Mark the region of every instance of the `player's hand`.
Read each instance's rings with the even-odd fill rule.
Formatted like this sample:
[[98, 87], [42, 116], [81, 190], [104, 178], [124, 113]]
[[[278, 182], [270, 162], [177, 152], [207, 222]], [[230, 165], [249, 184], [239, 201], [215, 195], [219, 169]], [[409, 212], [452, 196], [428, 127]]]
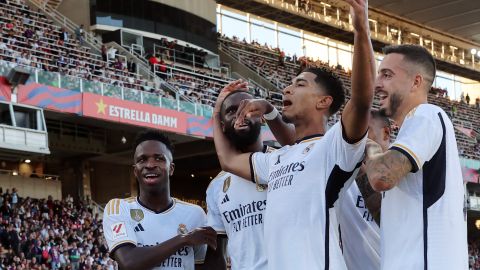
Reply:
[[274, 109], [273, 105], [268, 102], [267, 100], [263, 99], [246, 99], [242, 100], [237, 110], [236, 120], [235, 127], [241, 126], [244, 123], [245, 119], [248, 119], [257, 117], [261, 117], [268, 112], [270, 112]]
[[243, 89], [247, 91], [248, 83], [240, 79], [227, 84], [222, 90], [221, 90], [218, 96], [216, 101], [214, 110], [214, 114], [216, 114], [220, 113], [221, 109], [221, 105], [228, 94], [234, 91], [241, 90]]
[[346, 2], [350, 4], [350, 12], [352, 16], [352, 21], [355, 31], [359, 32], [362, 31], [368, 31], [369, 27], [368, 16], [368, 0], [345, 0]]
[[192, 246], [195, 245], [201, 245], [206, 244], [213, 249], [216, 250], [217, 244], [216, 240], [217, 238], [217, 234], [215, 230], [211, 227], [205, 226], [206, 227], [201, 227], [197, 228], [190, 232], [189, 232], [184, 236], [187, 242], [187, 244]]

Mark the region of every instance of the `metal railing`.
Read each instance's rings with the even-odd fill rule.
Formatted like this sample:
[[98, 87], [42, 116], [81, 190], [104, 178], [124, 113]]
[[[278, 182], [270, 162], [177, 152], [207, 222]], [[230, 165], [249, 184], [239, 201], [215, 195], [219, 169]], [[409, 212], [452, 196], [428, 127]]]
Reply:
[[[47, 15], [54, 21], [63, 27], [70, 32], [75, 33], [79, 26], [71, 20], [62, 14], [58, 11], [47, 4], [48, 1], [42, 0], [27, 0], [32, 4], [41, 10]], [[87, 29], [83, 29], [83, 41], [93, 48], [99, 51], [101, 50], [102, 40], [94, 35], [89, 31]]]
[[[60, 176], [56, 175], [46, 174], [38, 174], [32, 173], [32, 175], [30, 175], [30, 178], [38, 178], [46, 180], [57, 181], [61, 180], [60, 179]], [[19, 176], [19, 174], [18, 170], [10, 170], [0, 169], [0, 175], [6, 175]]]
[[[27, 66], [26, 68], [32, 73], [28, 81], [59, 88], [62, 88], [74, 91], [90, 93], [107, 96], [129, 101], [156, 106], [164, 108], [201, 116], [208, 117], [212, 117], [213, 108], [210, 106], [181, 100], [179, 95], [170, 98], [162, 97], [158, 94], [141, 90], [131, 89], [126, 87], [118, 86], [98, 81], [93, 81], [69, 75], [65, 75], [55, 72], [50, 72], [33, 68]], [[5, 61], [0, 61], [0, 76], [7, 76], [10, 70], [18, 64]], [[165, 83], [169, 87], [173, 87]]]

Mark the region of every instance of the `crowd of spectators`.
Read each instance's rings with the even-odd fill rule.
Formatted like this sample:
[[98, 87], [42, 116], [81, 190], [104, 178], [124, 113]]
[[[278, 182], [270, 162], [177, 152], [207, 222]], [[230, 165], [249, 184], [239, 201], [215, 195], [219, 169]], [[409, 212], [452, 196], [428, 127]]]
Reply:
[[0, 189], [0, 269], [11, 270], [116, 270], [118, 265], [108, 256], [108, 248], [103, 236], [101, 221], [98, 214], [94, 214], [94, 208], [90, 201], [76, 202], [69, 196], [62, 200], [53, 200], [51, 196], [46, 199], [21, 198], [15, 188], [4, 192]]
[[[221, 49], [229, 53], [245, 65], [278, 87], [278, 89], [282, 89], [289, 84], [292, 78], [302, 70], [307, 67], [320, 67], [329, 69], [334, 71], [337, 76], [341, 79], [348, 90], [351, 84], [350, 79], [351, 71], [346, 69], [339, 65], [332, 66], [322, 61], [312, 59], [307, 57], [287, 56], [278, 48], [272, 48], [267, 45], [262, 45], [257, 42], [248, 43], [235, 37], [231, 38], [224, 36], [220, 36], [219, 39]], [[480, 98], [476, 99], [475, 104], [470, 104], [470, 98], [468, 94], [459, 101], [449, 99], [447, 90], [438, 88], [432, 88], [429, 95], [429, 102], [437, 105], [443, 108], [450, 116], [455, 126], [460, 128], [456, 131], [457, 133], [457, 142], [459, 146], [460, 155], [464, 157], [479, 160], [480, 158], [480, 139], [474, 135], [480, 131]], [[340, 111], [339, 114], [332, 117], [329, 122], [333, 122], [339, 119]], [[467, 135], [463, 133], [459, 130], [470, 130], [471, 132]], [[378, 100], [374, 100], [374, 107], [378, 107]], [[282, 96], [278, 93], [280, 101]]]
[[469, 270], [480, 270], [480, 250], [477, 242], [471, 242], [473, 243], [469, 243], [469, 249], [468, 247], [469, 257]]
[[41, 70], [52, 72], [58, 72], [63, 75], [67, 75], [105, 83], [137, 90], [144, 90], [161, 94], [159, 83], [148, 79], [144, 79], [136, 73], [136, 65], [134, 61], [118, 54], [115, 48], [106, 48], [104, 44], [101, 49], [101, 54], [97, 54], [91, 51], [90, 47], [85, 46], [84, 36], [85, 32], [83, 25], [79, 26], [74, 33], [70, 33], [61, 27], [57, 26], [40, 11], [31, 10], [22, 0], [14, 1], [5, 0], [0, 2], [0, 60], [11, 62], [24, 66], [32, 67]]

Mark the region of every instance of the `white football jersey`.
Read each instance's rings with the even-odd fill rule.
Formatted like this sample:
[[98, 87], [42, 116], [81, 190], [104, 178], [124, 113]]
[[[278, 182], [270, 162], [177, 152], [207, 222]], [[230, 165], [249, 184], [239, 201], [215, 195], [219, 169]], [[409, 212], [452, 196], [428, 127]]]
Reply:
[[258, 184], [268, 184], [267, 195], [268, 206], [266, 211], [265, 224], [265, 243], [268, 261], [268, 269], [275, 270], [310, 269], [308, 270], [341, 269], [346, 268], [341, 252], [337, 234], [338, 228], [334, 207], [339, 195], [354, 179], [365, 149], [366, 136], [359, 142], [355, 144], [349, 144], [343, 139], [341, 122], [329, 129], [324, 136], [310, 136], [301, 140], [293, 146], [285, 146], [272, 153], [253, 153], [250, 158], [252, 177]]
[[410, 112], [405, 119], [399, 131], [397, 138], [390, 148], [403, 153], [411, 162], [413, 169], [397, 186], [390, 190], [385, 192], [382, 202], [381, 217], [381, 267], [386, 270], [409, 269], [450, 270], [468, 270], [467, 230], [466, 217], [464, 210], [464, 192], [462, 175], [453, 125], [444, 111], [435, 105], [427, 104], [422, 104]]
[[232, 270], [267, 270], [267, 260], [264, 248], [264, 227], [263, 222], [265, 217], [264, 213], [267, 205], [267, 201], [266, 189], [262, 186], [258, 186], [250, 181], [241, 178], [230, 173], [221, 172], [211, 183], [207, 189], [207, 224], [216, 230], [220, 234], [226, 234], [228, 238], [227, 250], [231, 260]]
[[356, 182], [354, 180], [352, 184], [342, 195], [339, 199], [337, 211], [338, 220], [341, 230], [341, 239], [344, 258], [348, 269], [357, 270], [380, 270], [380, 229], [367, 208], [365, 202]]
[[[173, 199], [173, 205], [168, 209], [162, 212], [156, 212], [147, 208], [135, 197], [124, 199], [111, 199], [104, 209], [103, 226], [104, 234], [108, 244], [110, 253], [112, 253], [121, 246], [127, 244], [132, 244], [139, 247], [154, 246], [166, 241], [180, 234], [186, 233], [196, 228], [201, 227], [206, 225], [206, 215], [201, 207], [181, 201], [177, 199]], [[206, 252], [206, 245], [199, 246], [186, 246], [180, 249], [159, 265], [153, 269], [160, 270], [166, 270], [185, 269], [194, 270], [196, 263], [203, 263]]]

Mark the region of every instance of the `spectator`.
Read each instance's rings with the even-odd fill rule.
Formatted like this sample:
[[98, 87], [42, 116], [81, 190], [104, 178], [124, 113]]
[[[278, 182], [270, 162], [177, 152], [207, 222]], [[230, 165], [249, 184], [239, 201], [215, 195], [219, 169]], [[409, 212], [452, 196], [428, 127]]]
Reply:
[[79, 41], [80, 45], [83, 46], [84, 44], [84, 25], [82, 24], [77, 28], [75, 29], [75, 33], [77, 41]]
[[476, 109], [480, 109], [480, 97], [477, 97], [475, 100], [475, 105]]
[[63, 41], [63, 43], [69, 42], [68, 41], [68, 34], [64, 28], [61, 28], [59, 35], [59, 40], [62, 41]]
[[18, 196], [16, 188], [14, 188], [12, 189], [11, 200], [12, 200], [11, 204], [12, 208], [15, 208], [18, 202]]
[[470, 104], [470, 98], [467, 92], [465, 99], [467, 105]]

